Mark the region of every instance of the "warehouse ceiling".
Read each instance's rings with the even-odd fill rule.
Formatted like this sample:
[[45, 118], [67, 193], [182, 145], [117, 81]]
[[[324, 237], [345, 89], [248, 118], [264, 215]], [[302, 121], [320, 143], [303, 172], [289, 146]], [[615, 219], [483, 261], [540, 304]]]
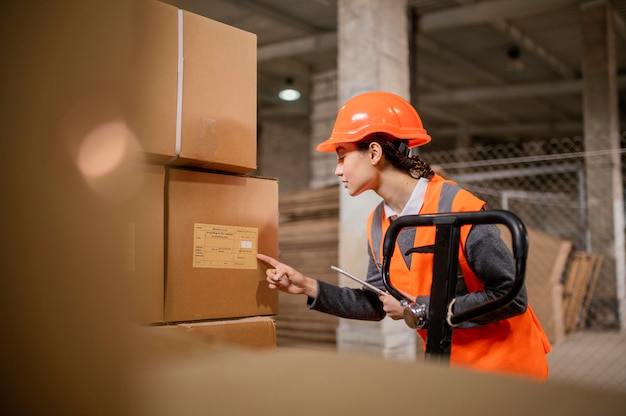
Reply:
[[[414, 33], [417, 47], [416, 73], [413, 77], [416, 104], [429, 131], [436, 136], [457, 136], [463, 133], [486, 140], [514, 140], [522, 138], [557, 137], [582, 134], [582, 65], [581, 6], [589, 1], [567, 0], [408, 0], [410, 16], [417, 16], [419, 30]], [[337, 66], [337, 0], [166, 0], [182, 8], [256, 34], [258, 41], [258, 95], [259, 119], [300, 117], [307, 116], [310, 108], [309, 96], [311, 75]], [[623, 131], [626, 126], [626, 0], [610, 0], [615, 12], [615, 32], [621, 125]], [[302, 99], [294, 102], [281, 102], [276, 94], [289, 81], [303, 93]]]

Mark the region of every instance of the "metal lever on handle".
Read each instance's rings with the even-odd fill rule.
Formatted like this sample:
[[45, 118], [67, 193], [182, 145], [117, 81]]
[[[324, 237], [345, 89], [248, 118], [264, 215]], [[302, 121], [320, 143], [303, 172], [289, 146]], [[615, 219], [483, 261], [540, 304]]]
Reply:
[[[428, 324], [428, 330], [426, 352], [449, 356], [451, 340], [451, 327], [479, 317], [501, 308], [512, 302], [523, 288], [528, 250], [528, 238], [525, 226], [515, 214], [504, 210], [491, 210], [486, 211], [402, 216], [392, 222], [385, 235], [383, 245], [382, 279], [387, 291], [405, 306], [405, 320], [410, 327], [420, 328]], [[515, 260], [515, 278], [509, 291], [502, 296], [468, 310], [448, 315], [448, 307], [455, 295], [457, 273], [460, 226], [477, 224], [501, 224], [506, 226], [511, 233], [513, 253]], [[422, 226], [436, 226], [436, 238], [434, 250], [433, 273], [430, 304], [428, 313], [429, 323], [425, 322], [426, 310], [414, 304], [414, 299], [408, 298], [391, 284], [389, 273], [391, 259], [395, 250], [397, 237], [402, 229]]]

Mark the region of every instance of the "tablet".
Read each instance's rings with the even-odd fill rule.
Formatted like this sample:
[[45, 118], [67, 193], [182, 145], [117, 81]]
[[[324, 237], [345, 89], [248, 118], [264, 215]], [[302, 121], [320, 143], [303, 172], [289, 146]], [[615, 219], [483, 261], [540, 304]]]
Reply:
[[330, 266], [331, 268], [332, 269], [352, 279], [361, 284], [365, 287], [378, 294], [379, 295], [387, 295], [387, 293], [386, 292], [367, 282], [351, 274], [336, 266]]

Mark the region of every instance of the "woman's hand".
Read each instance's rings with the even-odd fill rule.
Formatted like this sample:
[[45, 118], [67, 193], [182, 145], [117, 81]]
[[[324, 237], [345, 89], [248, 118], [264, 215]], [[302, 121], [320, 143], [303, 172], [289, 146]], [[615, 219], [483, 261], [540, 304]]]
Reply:
[[383, 310], [388, 314], [386, 315], [395, 320], [399, 320], [404, 318], [404, 307], [402, 307], [399, 301], [387, 292], [387, 295], [378, 295], [379, 299], [383, 304]]
[[266, 270], [266, 279], [271, 289], [278, 289], [287, 293], [294, 294], [305, 294], [314, 299], [317, 295], [317, 281], [302, 274], [288, 265], [284, 264], [269, 256], [262, 254], [256, 254], [258, 259], [273, 267]]
[[[404, 319], [404, 308], [399, 301], [387, 292], [387, 295], [379, 295], [379, 299], [383, 304], [383, 308], [389, 317], [396, 320]], [[415, 299], [415, 297], [405, 291], [399, 290], [406, 298], [411, 299]]]

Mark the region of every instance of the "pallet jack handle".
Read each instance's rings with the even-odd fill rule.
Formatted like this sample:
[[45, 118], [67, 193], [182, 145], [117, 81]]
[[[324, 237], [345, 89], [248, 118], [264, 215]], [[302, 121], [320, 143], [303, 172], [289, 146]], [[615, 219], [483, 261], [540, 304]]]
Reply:
[[[434, 249], [433, 278], [429, 313], [428, 336], [432, 339], [431, 352], [449, 354], [450, 345], [444, 345], [451, 342], [451, 327], [472, 320], [501, 308], [513, 301], [523, 288], [528, 250], [528, 236], [525, 226], [517, 216], [509, 211], [501, 210], [491, 210], [487, 211], [433, 214], [402, 216], [392, 222], [385, 235], [383, 245], [382, 280], [389, 293], [405, 305], [415, 302], [415, 299], [409, 299], [391, 284], [389, 273], [391, 259], [395, 250], [397, 237], [403, 228], [429, 226], [436, 226], [436, 239]], [[455, 294], [457, 274], [460, 226], [474, 224], [501, 224], [506, 226], [511, 233], [513, 254], [515, 261], [515, 278], [509, 291], [500, 297], [470, 309], [447, 316], [447, 309]], [[428, 341], [426, 352], [429, 353]]]

